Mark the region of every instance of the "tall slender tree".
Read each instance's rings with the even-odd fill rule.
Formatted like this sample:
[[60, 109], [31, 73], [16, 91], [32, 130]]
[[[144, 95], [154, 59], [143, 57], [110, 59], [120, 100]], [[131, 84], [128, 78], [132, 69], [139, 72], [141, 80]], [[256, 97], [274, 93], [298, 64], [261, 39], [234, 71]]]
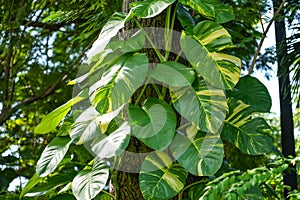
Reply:
[[[280, 105], [280, 113], [281, 135], [282, 151], [284, 156], [288, 157], [289, 156], [295, 157], [295, 145], [294, 130], [293, 117], [291, 95], [290, 84], [290, 80], [289, 75], [285, 75], [279, 74], [278, 79], [279, 83]], [[286, 31], [285, 18], [278, 18], [275, 22], [276, 49], [277, 55], [278, 71], [289, 71], [281, 68], [286, 67], [283, 62], [284, 58], [287, 54]], [[297, 189], [297, 181], [296, 166], [290, 166], [294, 170], [287, 171], [284, 175], [284, 184], [290, 186], [292, 190]], [[276, 10], [282, 4], [282, 0], [273, 0], [274, 10]], [[284, 192], [285, 193], [285, 197], [287, 197], [289, 192], [286, 188]], [[282, 17], [285, 12], [281, 11]]]

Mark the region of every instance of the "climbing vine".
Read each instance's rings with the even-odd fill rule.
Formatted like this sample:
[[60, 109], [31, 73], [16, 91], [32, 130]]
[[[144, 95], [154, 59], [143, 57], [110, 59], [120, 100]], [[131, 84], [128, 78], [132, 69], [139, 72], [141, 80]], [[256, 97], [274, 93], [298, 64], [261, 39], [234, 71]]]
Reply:
[[[89, 53], [89, 69], [68, 84], [74, 86], [74, 97], [45, 117], [35, 129], [36, 135], [49, 133], [59, 127], [57, 135], [44, 150], [37, 164], [36, 173], [24, 189], [21, 196], [40, 196], [56, 188], [64, 186], [60, 192], [65, 192], [71, 190], [76, 199], [92, 199], [101, 194], [116, 198], [107, 192], [106, 186], [114, 167], [118, 165], [132, 137], [136, 138], [151, 150], [146, 156], [139, 172], [139, 186], [144, 199], [169, 199], [177, 195], [179, 199], [188, 188], [191, 199], [209, 199], [218, 197], [236, 199], [242, 194], [261, 196], [261, 184], [267, 179], [282, 172], [288, 166], [284, 165], [275, 169], [261, 168], [249, 171], [245, 174], [239, 171], [228, 172], [213, 181], [206, 177], [214, 177], [219, 171], [224, 163], [226, 153], [224, 147], [228, 142], [244, 154], [256, 156], [270, 152], [273, 148], [272, 139], [265, 130], [270, 128], [266, 121], [254, 114], [270, 111], [271, 105], [271, 98], [265, 86], [257, 79], [248, 75], [241, 77], [241, 60], [229, 53], [234, 46], [229, 32], [221, 25], [234, 19], [233, 9], [217, 0], [202, 1], [198, 0], [148, 0], [130, 3], [130, 13], [115, 13], [105, 25]], [[79, 171], [73, 170], [67, 174], [55, 173], [56, 170], [69, 164], [71, 158], [65, 156], [69, 148], [74, 145], [84, 147], [95, 157]], [[154, 18], [163, 12], [167, 15], [161, 41], [163, 50], [157, 46], [147, 27], [143, 27], [141, 20]], [[133, 23], [137, 27], [129, 38], [119, 39], [118, 34], [129, 23]], [[188, 174], [205, 178], [201, 181], [206, 185], [200, 186], [196, 183], [186, 184]], [[160, 62], [150, 63], [149, 55], [145, 52], [145, 48], [151, 48]], [[176, 19], [181, 25], [182, 29], [177, 38], [173, 29]], [[179, 44], [179, 50], [174, 59], [172, 43]], [[149, 85], [153, 90], [155, 95], [145, 95]], [[195, 187], [203, 187], [203, 191], [194, 195]]]

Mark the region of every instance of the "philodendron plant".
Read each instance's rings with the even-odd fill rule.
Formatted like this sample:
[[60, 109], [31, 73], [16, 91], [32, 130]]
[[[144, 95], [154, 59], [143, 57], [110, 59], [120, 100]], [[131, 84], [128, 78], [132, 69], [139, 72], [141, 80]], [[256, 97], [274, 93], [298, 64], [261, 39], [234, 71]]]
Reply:
[[[269, 152], [273, 147], [271, 138], [266, 132], [269, 126], [264, 119], [253, 114], [270, 111], [271, 99], [265, 86], [255, 78], [250, 76], [241, 76], [241, 60], [228, 52], [234, 47], [229, 32], [221, 25], [234, 19], [233, 9], [217, 0], [147, 0], [130, 3], [130, 13], [114, 13], [106, 23], [88, 55], [89, 59], [79, 77], [68, 83], [76, 88], [73, 98], [43, 118], [35, 130], [36, 134], [58, 133], [44, 150], [36, 166], [36, 173], [25, 187], [21, 195], [35, 196], [43, 195], [54, 189], [62, 188], [60, 192], [71, 190], [76, 199], [93, 199], [102, 191], [114, 198], [114, 196], [105, 192], [110, 173], [114, 169], [116, 157], [121, 158], [133, 137], [137, 139], [151, 150], [146, 156], [138, 172], [140, 189], [145, 199], [168, 199], [180, 194], [191, 186], [186, 184], [188, 174], [213, 177], [219, 170], [224, 160], [224, 144], [229, 142], [242, 153], [250, 155], [260, 155]], [[78, 167], [62, 174], [59, 170], [70, 163], [71, 158], [65, 156], [71, 146], [84, 146], [94, 158], [78, 171]], [[143, 20], [157, 20], [156, 17], [164, 12], [165, 27], [159, 27], [164, 32], [155, 38], [155, 30], [143, 26]], [[137, 28], [129, 32], [123, 41], [120, 34], [128, 22]], [[179, 23], [182, 28], [179, 32], [173, 31], [175, 23]], [[211, 193], [205, 190], [200, 198], [208, 198]], [[150, 56], [156, 57], [158, 61], [154, 63]], [[147, 49], [151, 49], [155, 53], [147, 54]], [[178, 51], [173, 50], [176, 43]], [[139, 152], [131, 152], [138, 156]], [[162, 43], [159, 48], [157, 42]], [[148, 93], [149, 88], [153, 91]]]

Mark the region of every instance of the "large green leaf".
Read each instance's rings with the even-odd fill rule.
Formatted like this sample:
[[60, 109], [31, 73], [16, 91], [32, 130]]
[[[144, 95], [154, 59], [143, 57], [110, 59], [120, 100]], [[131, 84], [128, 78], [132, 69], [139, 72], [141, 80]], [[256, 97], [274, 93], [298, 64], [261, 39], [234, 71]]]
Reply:
[[203, 16], [210, 19], [214, 19], [217, 23], [225, 23], [234, 19], [235, 17], [232, 6], [223, 4], [218, 0], [191, 0], [185, 1], [187, 0], [178, 0], [181, 4], [190, 6], [193, 10], [197, 12]]
[[[175, 134], [176, 122], [176, 115], [171, 106], [164, 101], [154, 98], [150, 98], [146, 100], [141, 108], [137, 106], [130, 106], [129, 108], [128, 119], [130, 124], [132, 128], [132, 134], [148, 146], [152, 148], [157, 150], [159, 149], [163, 149], [168, 146], [171, 142]], [[149, 123], [145, 124], [149, 118]]]
[[110, 158], [119, 155], [125, 150], [129, 143], [130, 137], [130, 126], [125, 122], [116, 130], [108, 136], [102, 135], [100, 135], [93, 140], [90, 145], [90, 148], [93, 153], [99, 158]]
[[215, 21], [219, 23], [225, 23], [234, 20], [235, 18], [234, 12], [232, 6], [228, 5], [226, 5], [218, 1], [216, 4], [214, 4], [216, 15]]
[[215, 21], [219, 23], [225, 23], [234, 19], [235, 17], [232, 6], [228, 5], [229, 4], [224, 4], [219, 0], [205, 0], [206, 2], [206, 3], [213, 5], [215, 12]]
[[[95, 72], [97, 72], [98, 78], [99, 80], [99, 75], [102, 71], [100, 69], [106, 68], [115, 63], [118, 59], [122, 57], [123, 54], [131, 52], [134, 52], [142, 49], [145, 44], [145, 31], [141, 29], [126, 40], [116, 40], [110, 41], [103, 51], [102, 51], [93, 57], [90, 61], [90, 65], [92, 65], [92, 67], [88, 74], [89, 75]], [[78, 78], [79, 80], [81, 79], [85, 79], [87, 78], [83, 76]]]
[[227, 91], [227, 95], [231, 97], [233, 97], [237, 100], [241, 100], [246, 104], [250, 105], [250, 106], [254, 111], [259, 112], [269, 112], [271, 108], [272, 104], [272, 101], [269, 93], [267, 89], [257, 78], [253, 77], [247, 75], [241, 78], [233, 90], [234, 91]]
[[103, 51], [94, 56], [90, 61], [91, 68], [88, 72], [72, 81], [71, 84], [82, 83], [80, 87], [89, 87], [94, 84], [99, 85], [99, 79], [105, 71], [107, 69], [111, 68], [115, 64], [120, 63], [120, 59], [128, 57], [129, 56], [124, 55], [125, 53], [134, 52], [142, 49], [145, 44], [145, 34], [144, 30], [139, 30], [134, 34], [127, 40], [122, 40], [110, 41]]
[[145, 44], [146, 40], [145, 39], [145, 31], [143, 30], [139, 30], [134, 34], [127, 40], [119, 40], [110, 42], [107, 47], [111, 49], [112, 51], [116, 51], [117, 49], [121, 49], [123, 53], [125, 53], [137, 51], [141, 49]]
[[132, 56], [125, 56], [121, 59], [114, 65], [106, 70], [99, 81], [94, 84], [90, 89], [90, 92], [93, 92], [91, 99], [93, 105], [100, 114], [104, 114], [115, 110], [124, 104], [129, 102], [134, 92], [142, 85], [145, 80], [146, 76], [148, 72], [148, 57], [144, 54], [136, 54]]
[[169, 6], [176, 1], [174, 0], [147, 0], [143, 1], [140, 1], [131, 3], [130, 6], [133, 12], [137, 17], [142, 18], [150, 18], [155, 16], [159, 14]]
[[139, 179], [140, 188], [143, 195], [146, 200], [153, 199], [169, 199], [173, 197], [181, 191], [184, 187], [187, 176], [187, 172], [182, 167], [177, 164], [172, 162], [171, 158], [166, 154], [160, 151], [156, 151], [149, 154], [146, 158], [142, 165], [140, 174]]
[[214, 87], [207, 84], [203, 79], [197, 78], [194, 83], [193, 87], [189, 86], [182, 88], [171, 88], [172, 93], [171, 94], [173, 104], [175, 109], [180, 113], [182, 117], [186, 118], [189, 122], [193, 123], [199, 129], [203, 131], [208, 132], [217, 133], [224, 121], [226, 116], [226, 112], [228, 109], [225, 94], [223, 90]]
[[215, 7], [211, 4], [200, 0], [179, 0], [180, 3], [184, 5], [190, 6], [193, 10], [197, 12], [203, 16], [210, 19], [214, 19], [216, 14], [214, 8]]
[[252, 110], [249, 106], [245, 104], [240, 101], [235, 102], [235, 101], [230, 100], [229, 104], [231, 109], [229, 114], [225, 122], [222, 132], [222, 138], [229, 141], [243, 152], [248, 154], [255, 155], [263, 154], [268, 152], [272, 150], [273, 145], [272, 143], [272, 139], [265, 131], [270, 128], [269, 126], [263, 118], [252, 118]]
[[195, 75], [194, 70], [180, 63], [176, 62], [168, 61], [170, 62], [161, 63], [157, 64], [156, 68], [151, 71], [150, 72], [150, 76], [155, 79], [171, 87], [182, 87], [187, 86], [192, 84], [195, 78]]
[[85, 142], [91, 140], [102, 133], [100, 127], [101, 116], [100, 115], [93, 107], [89, 107], [84, 111], [81, 114], [75, 121], [74, 125], [70, 131], [70, 136], [73, 142], [80, 144]]
[[109, 170], [104, 160], [102, 160], [95, 158], [94, 162], [92, 167], [88, 166], [78, 173], [76, 177], [74, 179], [72, 183], [72, 189], [73, 193], [78, 200], [89, 199], [93, 199], [105, 186], [109, 176]]
[[120, 60], [125, 53], [134, 52], [142, 49], [145, 44], [145, 33], [142, 29], [133, 34], [128, 40], [122, 40], [110, 41], [106, 47], [89, 61], [91, 68], [87, 73], [83, 73], [77, 78], [67, 84], [72, 85], [80, 83], [80, 87], [83, 88], [89, 87], [97, 82], [102, 75], [105, 71], [105, 69], [109, 68]]
[[24, 196], [28, 196], [27, 197], [41, 196], [49, 192], [72, 181], [75, 176], [78, 173], [75, 171], [67, 171], [69, 172], [65, 172], [62, 174], [58, 174], [53, 176], [49, 178], [45, 181], [33, 188]]
[[46, 176], [55, 170], [58, 165], [65, 155], [71, 143], [71, 141], [69, 137], [55, 137], [46, 147], [42, 153], [41, 157], [40, 158], [37, 163], [36, 169], [36, 173], [41, 177], [45, 177]]
[[45, 134], [55, 129], [62, 120], [68, 113], [73, 105], [87, 98], [87, 91], [84, 90], [77, 96], [73, 98], [67, 102], [50, 113], [45, 117], [44, 117], [39, 125], [34, 129], [34, 133], [39, 134]]
[[[231, 37], [227, 30], [217, 23], [212, 21], [207, 20], [199, 23], [193, 28], [193, 32], [196, 37], [200, 42], [202, 46], [203, 46], [208, 50], [206, 51], [213, 52], [223, 50], [223, 49], [233, 47], [233, 43], [232, 42]], [[241, 61], [234, 61], [234, 63], [238, 63]], [[238, 58], [235, 59], [239, 60]]]
[[71, 85], [77, 84], [83, 89], [89, 88], [96, 83], [105, 71], [108, 68], [115, 64], [123, 57], [124, 53], [117, 47], [114, 48], [118, 48], [116, 50], [112, 50], [108, 45], [105, 49], [96, 55], [89, 61], [89, 65], [90, 66], [86, 67], [91, 69], [87, 72], [81, 73], [79, 71], [80, 76], [75, 79], [69, 82], [68, 84]]
[[117, 116], [122, 108], [123, 107], [121, 107], [110, 113], [105, 114], [101, 115], [96, 111], [94, 107], [91, 106], [88, 108], [80, 114], [80, 116], [76, 119], [75, 123], [70, 131], [70, 136], [73, 142], [77, 143], [78, 144], [90, 142], [103, 133], [107, 130], [108, 125], [111, 121], [113, 119]]
[[214, 52], [229, 47], [232, 43], [229, 35], [227, 31], [218, 24], [214, 22], [210, 21], [201, 21], [194, 29], [194, 36], [188, 36], [183, 31], [181, 38], [181, 45], [184, 53], [188, 60], [196, 71], [198, 73], [210, 84], [216, 87], [223, 89], [231, 89], [235, 86], [239, 79], [241, 70], [240, 68], [241, 64], [240, 60], [236, 57], [227, 54]]
[[99, 35], [98, 39], [94, 42], [92, 47], [88, 54], [88, 58], [91, 59], [98, 53], [100, 53], [106, 46], [112, 37], [116, 36], [120, 29], [124, 28], [125, 22], [131, 19], [132, 15], [131, 12], [127, 14], [128, 13], [119, 12], [115, 12], [110, 18], [106, 24], [103, 27]]
[[218, 171], [222, 164], [224, 155], [224, 150], [222, 141], [219, 134], [208, 134], [201, 131], [197, 133], [192, 137], [188, 137], [181, 134], [177, 134], [170, 146], [171, 151], [174, 157], [178, 160], [179, 164], [189, 171], [191, 173], [198, 176], [209, 176], [213, 175]]
[[55, 129], [62, 120], [68, 113], [71, 110], [72, 102], [68, 101], [68, 102], [56, 109], [42, 119], [41, 123], [34, 129], [34, 133], [39, 134], [45, 134]]

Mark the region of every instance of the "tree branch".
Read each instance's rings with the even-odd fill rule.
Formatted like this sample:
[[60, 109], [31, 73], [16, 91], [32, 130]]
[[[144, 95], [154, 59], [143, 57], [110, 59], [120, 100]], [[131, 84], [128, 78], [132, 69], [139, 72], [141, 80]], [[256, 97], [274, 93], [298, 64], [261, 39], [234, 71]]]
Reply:
[[0, 125], [2, 125], [6, 120], [12, 116], [12, 114], [22, 107], [32, 103], [36, 101], [41, 100], [47, 97], [55, 92], [61, 82], [66, 79], [67, 75], [65, 75], [61, 78], [49, 88], [45, 90], [36, 96], [30, 97], [25, 99], [19, 103], [12, 107], [6, 110], [2, 110], [4, 111], [0, 114]]
[[34, 27], [47, 29], [53, 31], [57, 31], [62, 27], [66, 25], [65, 23], [55, 24], [46, 23], [37, 21], [36, 22], [32, 21], [30, 21], [24, 20], [23, 23], [25, 26], [29, 26]]
[[277, 10], [274, 14], [272, 18], [268, 24], [268, 25], [263, 33], [263, 34], [257, 49], [255, 53], [250, 67], [248, 71], [248, 75], [251, 75], [254, 69], [257, 58], [260, 51], [262, 47], [264, 41], [271, 26], [275, 19], [279, 13], [280, 11], [283, 7], [287, 0], [283, 0], [283, 1]]
[[24, 20], [22, 24], [25, 26], [41, 28], [50, 30], [51, 31], [60, 31], [60, 28], [65, 26], [70, 25], [76, 21], [78, 23], [83, 23], [85, 22], [84, 19], [76, 19], [76, 20], [68, 22], [69, 23], [64, 22], [58, 23], [48, 23], [37, 21], [32, 21]]

